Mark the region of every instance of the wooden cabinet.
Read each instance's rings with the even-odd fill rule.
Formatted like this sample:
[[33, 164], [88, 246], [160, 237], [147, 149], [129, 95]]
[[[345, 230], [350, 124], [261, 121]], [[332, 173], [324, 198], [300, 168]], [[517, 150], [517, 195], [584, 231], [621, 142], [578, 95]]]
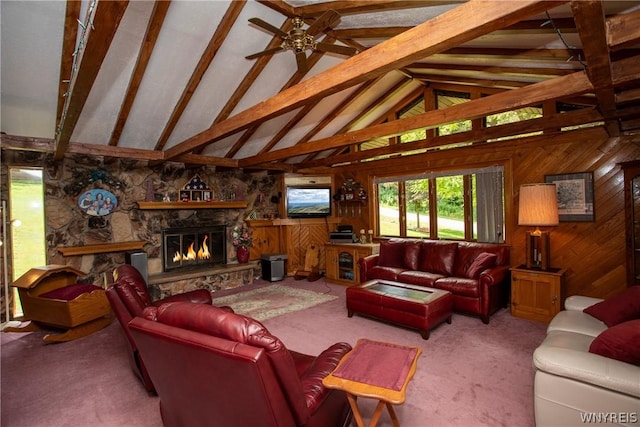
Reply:
[[360, 284], [360, 276], [358, 262], [359, 259], [366, 256], [379, 253], [379, 244], [325, 244], [326, 271], [326, 279], [332, 282], [348, 285]]
[[252, 226], [252, 234], [253, 240], [251, 246], [250, 260], [259, 260], [262, 254], [273, 253], [280, 253], [280, 229], [278, 226], [269, 225], [259, 226]]
[[640, 285], [640, 161], [632, 161], [621, 164], [624, 174], [624, 188], [625, 206], [626, 228], [626, 242], [627, 286]]
[[565, 270], [551, 268], [547, 270], [529, 269], [523, 266], [511, 269], [511, 311], [514, 316], [547, 323], [561, 310], [564, 297], [564, 278]]

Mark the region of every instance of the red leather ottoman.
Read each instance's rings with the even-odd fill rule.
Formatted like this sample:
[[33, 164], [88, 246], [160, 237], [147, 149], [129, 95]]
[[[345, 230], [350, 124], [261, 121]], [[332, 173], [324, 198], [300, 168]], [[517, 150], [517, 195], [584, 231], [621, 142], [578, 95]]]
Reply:
[[358, 313], [419, 330], [424, 340], [428, 339], [430, 330], [445, 321], [450, 324], [452, 316], [453, 300], [452, 294], [448, 291], [408, 284], [376, 279], [346, 289], [346, 301], [348, 316], [352, 317], [354, 313]]

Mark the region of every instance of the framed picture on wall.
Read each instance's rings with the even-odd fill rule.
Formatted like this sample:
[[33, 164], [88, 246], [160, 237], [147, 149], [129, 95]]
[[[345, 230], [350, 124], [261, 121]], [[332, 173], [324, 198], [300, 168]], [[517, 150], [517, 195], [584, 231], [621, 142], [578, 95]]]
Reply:
[[591, 222], [595, 221], [594, 201], [594, 191], [593, 172], [582, 172], [578, 173], [551, 175], [545, 175], [545, 182], [556, 184], [559, 219], [562, 222]]
[[103, 189], [92, 189], [82, 193], [78, 200], [78, 205], [83, 212], [92, 216], [106, 216], [113, 212], [118, 204], [116, 196], [112, 193]]

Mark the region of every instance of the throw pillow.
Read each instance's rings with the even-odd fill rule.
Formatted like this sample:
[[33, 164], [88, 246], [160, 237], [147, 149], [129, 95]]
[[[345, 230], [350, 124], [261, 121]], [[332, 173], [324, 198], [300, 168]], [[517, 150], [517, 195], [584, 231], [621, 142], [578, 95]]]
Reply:
[[496, 265], [497, 255], [492, 253], [486, 252], [482, 252], [475, 259], [471, 264], [466, 271], [466, 277], [472, 279], [477, 279], [482, 272], [483, 271]]
[[601, 333], [590, 345], [589, 352], [624, 362], [640, 366], [640, 319], [630, 320], [609, 328]]
[[378, 264], [378, 266], [394, 267], [399, 268], [403, 268], [404, 246], [404, 241], [396, 239], [391, 239], [386, 241], [382, 241], [380, 245]]
[[458, 243], [455, 242], [428, 240], [423, 240], [422, 245], [418, 269], [421, 271], [449, 276], [452, 274]]
[[420, 256], [421, 244], [419, 241], [407, 241], [404, 245], [403, 267], [412, 270], [417, 270]]
[[593, 305], [582, 311], [602, 321], [609, 327], [611, 327], [626, 321], [634, 319], [640, 319], [640, 286], [636, 285], [628, 288], [616, 295]]

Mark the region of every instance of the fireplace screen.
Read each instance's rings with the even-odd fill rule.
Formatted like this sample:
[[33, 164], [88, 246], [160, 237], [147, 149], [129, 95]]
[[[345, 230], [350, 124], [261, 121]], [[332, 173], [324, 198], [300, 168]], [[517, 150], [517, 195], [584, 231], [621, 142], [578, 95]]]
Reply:
[[180, 268], [211, 266], [218, 264], [224, 264], [226, 261], [226, 225], [217, 225], [219, 226], [184, 228], [174, 228], [163, 230], [163, 269], [165, 272]]

